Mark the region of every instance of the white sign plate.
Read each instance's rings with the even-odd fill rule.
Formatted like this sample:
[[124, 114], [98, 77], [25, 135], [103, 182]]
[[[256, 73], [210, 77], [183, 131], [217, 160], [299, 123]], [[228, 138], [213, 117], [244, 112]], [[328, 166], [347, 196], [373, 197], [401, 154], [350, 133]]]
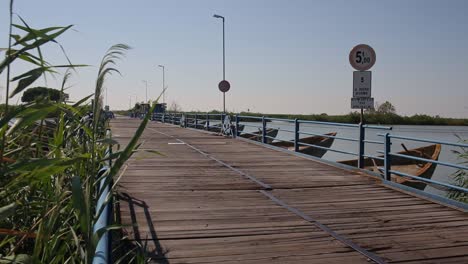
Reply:
[[370, 97], [372, 98], [351, 98], [351, 108], [354, 109], [362, 109], [360, 108], [367, 109], [373, 109], [374, 107], [374, 98]]
[[376, 59], [376, 54], [372, 47], [368, 45], [364, 44], [362, 44], [355, 46], [350, 52], [349, 57], [349, 61], [352, 67], [357, 70], [360, 71], [366, 71], [370, 69], [375, 63]]
[[354, 71], [353, 74], [353, 97], [366, 98], [372, 97], [371, 96], [371, 71]]

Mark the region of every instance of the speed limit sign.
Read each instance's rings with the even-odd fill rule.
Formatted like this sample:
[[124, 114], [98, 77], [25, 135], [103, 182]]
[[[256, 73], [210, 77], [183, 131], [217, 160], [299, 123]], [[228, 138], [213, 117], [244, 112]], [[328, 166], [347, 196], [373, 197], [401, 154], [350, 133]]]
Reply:
[[349, 61], [352, 67], [357, 70], [360, 71], [366, 71], [370, 69], [375, 63], [376, 59], [376, 54], [372, 47], [368, 45], [364, 44], [359, 44], [352, 49], [349, 55]]

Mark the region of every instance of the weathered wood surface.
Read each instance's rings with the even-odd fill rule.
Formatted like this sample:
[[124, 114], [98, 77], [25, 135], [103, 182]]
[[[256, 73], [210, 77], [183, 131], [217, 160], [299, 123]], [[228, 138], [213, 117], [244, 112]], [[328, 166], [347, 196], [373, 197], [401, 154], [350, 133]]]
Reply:
[[[264, 192], [299, 210], [363, 249], [376, 255], [387, 262], [428, 263], [468, 263], [468, 214], [385, 187], [375, 178], [314, 161], [247, 142], [165, 124], [151, 122], [142, 137], [140, 150], [129, 160], [119, 184], [120, 197], [120, 211], [122, 223], [134, 226], [125, 228], [126, 234], [132, 239], [144, 245], [154, 262], [168, 263], [369, 263], [368, 259], [345, 243], [336, 239], [315, 224], [308, 221], [270, 199]], [[139, 120], [123, 118], [112, 121], [113, 137], [124, 146], [139, 124]], [[266, 190], [259, 182], [271, 186], [271, 190]]]

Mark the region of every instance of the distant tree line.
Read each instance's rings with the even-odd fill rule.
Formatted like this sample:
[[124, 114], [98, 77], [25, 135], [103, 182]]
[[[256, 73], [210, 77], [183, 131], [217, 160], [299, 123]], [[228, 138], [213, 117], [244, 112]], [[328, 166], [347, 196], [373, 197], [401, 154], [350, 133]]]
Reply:
[[[448, 118], [437, 116], [432, 116], [424, 114], [417, 114], [410, 116], [406, 116], [398, 115], [396, 111], [396, 107], [388, 101], [381, 104], [376, 103], [375, 108], [364, 112], [364, 117], [365, 123], [371, 124], [394, 125], [444, 125], [463, 126], [468, 125], [468, 119], [454, 118]], [[297, 118], [303, 120], [343, 123], [360, 123], [360, 114], [357, 110], [344, 115], [329, 115], [325, 113], [305, 115], [283, 114], [265, 114], [265, 116], [276, 118], [294, 119]], [[259, 113], [245, 112], [241, 112], [240, 115], [253, 116], [262, 116], [263, 114]]]
[[[390, 102], [387, 101], [381, 104], [377, 103], [374, 108], [364, 112], [364, 117], [365, 123], [370, 124], [393, 125], [443, 125], [464, 126], [468, 126], [468, 119], [454, 118], [448, 118], [437, 116], [432, 116], [424, 114], [417, 114], [410, 116], [404, 116], [397, 114], [396, 107]], [[348, 123], [354, 123], [356, 124], [360, 122], [360, 114], [357, 110], [344, 115], [329, 115], [325, 113], [304, 115], [292, 114], [267, 114], [248, 112], [241, 112], [240, 115], [249, 116], [265, 116], [274, 118], [293, 119], [297, 118], [301, 120], [321, 121], [325, 122]], [[219, 114], [222, 112], [218, 110], [212, 110], [207, 113]], [[198, 113], [202, 114], [207, 112], [197, 111], [190, 111], [190, 113]], [[129, 111], [117, 111], [122, 114], [127, 114]], [[252, 120], [243, 120], [246, 121], [254, 121]], [[172, 107], [177, 109], [180, 107]], [[233, 115], [237, 113], [229, 113]]]

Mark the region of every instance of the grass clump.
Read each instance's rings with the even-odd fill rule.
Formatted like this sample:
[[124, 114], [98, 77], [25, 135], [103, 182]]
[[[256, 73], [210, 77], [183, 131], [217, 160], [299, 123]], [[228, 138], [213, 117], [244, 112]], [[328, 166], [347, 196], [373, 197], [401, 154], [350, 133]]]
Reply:
[[[55, 100], [44, 98], [13, 107], [8, 104], [8, 99], [1, 109], [0, 130], [1, 143], [0, 148], [0, 263], [92, 263], [96, 246], [100, 238], [107, 230], [119, 228], [119, 226], [109, 226], [94, 233], [93, 227], [102, 211], [96, 212], [96, 201], [102, 191], [98, 175], [103, 179], [104, 185], [113, 188], [112, 178], [137, 147], [137, 143], [148, 121], [148, 115], [143, 121], [134, 137], [126, 148], [111, 154], [114, 161], [111, 166], [103, 170], [109, 159], [106, 153], [113, 141], [105, 138], [108, 122], [102, 112], [102, 91], [105, 80], [112, 73], [119, 73], [115, 66], [118, 60], [122, 58], [129, 47], [123, 43], [111, 47], [105, 54], [100, 64], [95, 86], [94, 93], [73, 104], [68, 103], [62, 98]], [[53, 27], [38, 29], [31, 28], [21, 17], [22, 24], [11, 24], [10, 28], [20, 31], [21, 35], [14, 34], [10, 31], [10, 46], [4, 50], [6, 55], [4, 60], [0, 62], [0, 74], [7, 71], [7, 99], [17, 95], [32, 85], [36, 80], [49, 74], [58, 75], [64, 69], [61, 95], [66, 88], [67, 80], [75, 69], [86, 65], [73, 65], [66, 56], [67, 63], [63, 65], [53, 65], [46, 61], [41, 49], [45, 44], [57, 44], [63, 50], [57, 39], [73, 26]], [[19, 60], [29, 63], [33, 69], [10, 78], [10, 67]], [[10, 92], [10, 86], [13, 82], [17, 86]], [[13, 14], [11, 7], [10, 14], [11, 19]]]

